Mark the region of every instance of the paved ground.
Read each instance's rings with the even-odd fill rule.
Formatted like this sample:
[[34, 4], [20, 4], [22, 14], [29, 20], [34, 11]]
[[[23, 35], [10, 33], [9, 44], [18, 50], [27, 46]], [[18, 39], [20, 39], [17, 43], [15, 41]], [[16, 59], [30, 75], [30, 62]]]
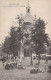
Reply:
[[[26, 67], [26, 70], [20, 70], [16, 69], [10, 70], [5, 70], [3, 66], [2, 67], [2, 62], [0, 62], [0, 80], [51, 80], [51, 74], [45, 71], [44, 73], [31, 74], [30, 75], [30, 70], [35, 66], [30, 66], [30, 64], [28, 64], [30, 62], [25, 61], [25, 63], [23, 60], [24, 64], [23, 65]], [[42, 66], [40, 66], [43, 70], [44, 66], [42, 63], [44, 63], [44, 61], [41, 61]], [[27, 65], [25, 66], [26, 62], [27, 62]], [[35, 61], [34, 62], [35, 64]]]

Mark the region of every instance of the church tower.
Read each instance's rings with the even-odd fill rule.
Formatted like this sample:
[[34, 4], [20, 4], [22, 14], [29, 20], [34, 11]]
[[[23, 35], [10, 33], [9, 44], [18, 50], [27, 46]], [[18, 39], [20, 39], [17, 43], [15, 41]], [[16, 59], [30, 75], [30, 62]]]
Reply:
[[26, 8], [26, 13], [29, 14], [30, 12], [30, 8], [32, 7], [28, 6]]
[[30, 12], [31, 8], [28, 3], [28, 6], [26, 8], [26, 14], [23, 19], [24, 19], [24, 22], [28, 22], [33, 23], [34, 21], [34, 19], [32, 15], [31, 14], [31, 10]]

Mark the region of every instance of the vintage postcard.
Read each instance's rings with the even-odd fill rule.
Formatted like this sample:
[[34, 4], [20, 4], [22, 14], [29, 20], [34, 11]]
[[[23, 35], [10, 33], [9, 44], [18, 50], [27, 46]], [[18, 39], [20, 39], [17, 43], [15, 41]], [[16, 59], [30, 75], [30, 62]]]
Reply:
[[51, 0], [0, 0], [0, 80], [51, 80]]

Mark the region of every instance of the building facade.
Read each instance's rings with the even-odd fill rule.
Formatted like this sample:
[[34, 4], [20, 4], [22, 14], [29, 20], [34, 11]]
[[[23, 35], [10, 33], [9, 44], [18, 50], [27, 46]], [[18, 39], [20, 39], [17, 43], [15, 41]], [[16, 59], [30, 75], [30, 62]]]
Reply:
[[20, 58], [21, 56], [24, 57], [30, 57], [31, 55], [31, 49], [30, 51], [31, 47], [30, 42], [31, 38], [31, 34], [30, 36], [31, 32], [32, 26], [33, 28], [36, 20], [36, 16], [34, 17], [32, 16], [30, 11], [31, 9], [32, 8], [28, 5], [26, 8], [26, 15], [23, 17], [22, 15], [20, 19], [19, 17], [19, 26], [20, 26], [23, 33], [23, 38], [21, 42], [21, 48], [19, 56], [20, 54]]

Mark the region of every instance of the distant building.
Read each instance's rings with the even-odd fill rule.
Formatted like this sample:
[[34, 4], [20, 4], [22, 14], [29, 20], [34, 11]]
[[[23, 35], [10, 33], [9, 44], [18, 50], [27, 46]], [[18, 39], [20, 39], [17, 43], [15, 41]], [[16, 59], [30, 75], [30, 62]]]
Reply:
[[36, 15], [35, 17], [32, 16], [30, 11], [31, 9], [32, 8], [28, 5], [26, 8], [26, 14], [23, 18], [23, 16], [21, 16], [19, 24], [20, 28], [22, 25], [23, 36], [24, 34], [23, 39], [21, 42], [21, 48], [20, 53], [22, 54], [18, 54], [24, 57], [30, 57], [31, 53], [30, 52], [30, 40], [31, 36], [30, 38], [31, 34], [30, 36], [31, 30], [31, 29], [34, 25], [36, 19]]

